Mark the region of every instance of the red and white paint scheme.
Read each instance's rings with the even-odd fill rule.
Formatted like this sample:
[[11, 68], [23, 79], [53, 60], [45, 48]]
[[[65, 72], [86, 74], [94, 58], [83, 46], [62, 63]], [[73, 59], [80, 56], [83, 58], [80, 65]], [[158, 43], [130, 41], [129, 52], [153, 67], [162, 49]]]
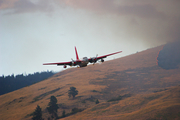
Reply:
[[121, 51], [117, 52], [102, 56], [96, 57], [98, 56], [90, 58], [84, 57], [80, 60], [78, 55], [76, 47], [75, 46], [76, 60], [71, 59], [73, 60], [69, 62], [64, 62], [50, 63], [45, 63], [42, 65], [63, 65], [65, 69], [67, 66], [67, 65], [71, 66], [86, 67], [89, 62], [94, 64], [99, 60], [101, 60], [101, 62], [104, 62], [104, 58], [106, 58], [108, 56], [114, 55], [115, 54], [123, 52]]

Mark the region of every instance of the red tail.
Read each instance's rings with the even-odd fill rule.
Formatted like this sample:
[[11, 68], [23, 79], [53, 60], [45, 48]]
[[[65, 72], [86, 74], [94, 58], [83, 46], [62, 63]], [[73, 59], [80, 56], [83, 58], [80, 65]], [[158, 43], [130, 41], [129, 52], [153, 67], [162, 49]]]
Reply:
[[76, 56], [76, 60], [80, 60], [79, 59], [78, 55], [77, 50], [75, 45], [75, 50]]

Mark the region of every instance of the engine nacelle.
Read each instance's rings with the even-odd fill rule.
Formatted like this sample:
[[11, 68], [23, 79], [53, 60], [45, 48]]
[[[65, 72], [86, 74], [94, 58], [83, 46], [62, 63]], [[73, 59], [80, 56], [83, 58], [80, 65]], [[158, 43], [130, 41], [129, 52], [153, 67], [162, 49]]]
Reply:
[[104, 62], [104, 59], [101, 59], [101, 62]]
[[88, 61], [91, 63], [96, 63], [97, 62], [97, 58], [95, 57], [93, 58], [92, 58]]
[[72, 60], [70, 64], [70, 66], [76, 66], [77, 65], [76, 61]]
[[63, 67], [66, 68], [68, 66], [64, 65]]

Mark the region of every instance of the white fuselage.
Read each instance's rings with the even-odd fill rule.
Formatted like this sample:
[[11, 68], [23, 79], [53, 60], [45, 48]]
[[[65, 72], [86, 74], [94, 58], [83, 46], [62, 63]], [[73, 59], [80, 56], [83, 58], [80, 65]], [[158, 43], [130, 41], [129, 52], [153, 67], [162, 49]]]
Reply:
[[89, 62], [87, 57], [83, 57], [83, 58], [79, 64], [77, 64], [81, 67], [83, 67], [87, 66], [87, 65]]

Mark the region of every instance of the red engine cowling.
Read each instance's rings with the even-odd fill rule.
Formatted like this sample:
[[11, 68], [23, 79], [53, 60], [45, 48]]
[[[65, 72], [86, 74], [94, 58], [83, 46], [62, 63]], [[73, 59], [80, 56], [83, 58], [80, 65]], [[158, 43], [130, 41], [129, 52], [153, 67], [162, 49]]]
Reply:
[[68, 66], [64, 65], [64, 69], [65, 68]]

